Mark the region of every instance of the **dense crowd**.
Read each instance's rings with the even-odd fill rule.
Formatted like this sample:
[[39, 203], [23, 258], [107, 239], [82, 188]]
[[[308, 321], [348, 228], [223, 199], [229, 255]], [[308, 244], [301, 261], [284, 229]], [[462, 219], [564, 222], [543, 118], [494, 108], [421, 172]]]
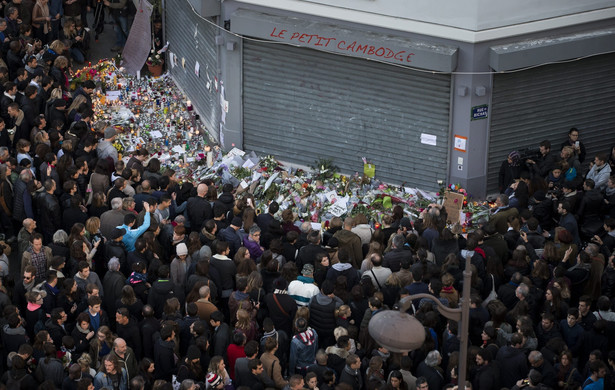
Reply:
[[415, 299], [409, 311], [424, 325], [426, 340], [421, 349], [397, 354], [378, 344], [368, 332], [369, 321], [383, 311], [397, 308], [401, 299], [419, 293], [433, 294], [444, 306], [459, 307], [466, 257], [470, 258], [472, 276], [467, 389], [483, 390], [507, 388], [596, 389], [615, 388], [615, 263], [615, 184], [613, 151], [597, 155], [585, 170], [585, 148], [575, 128], [559, 150], [551, 152], [551, 142], [543, 140], [537, 152], [512, 152], [501, 166], [496, 208], [475, 230], [464, 235], [460, 226], [447, 224], [447, 210], [434, 203], [412, 222], [397, 205], [380, 221], [372, 221], [362, 214], [330, 219], [321, 230], [297, 219], [297, 211], [270, 202], [266, 213], [256, 213], [254, 195], [213, 179], [196, 183], [178, 180], [173, 169], [162, 167], [156, 155], [141, 147], [122, 159], [117, 151], [115, 129], [93, 119], [92, 94], [96, 85], [89, 80], [70, 92], [67, 70], [74, 46], [55, 41], [45, 50], [39, 45], [58, 31], [38, 24], [34, 38], [15, 30], [16, 6], [6, 5], [7, 18], [0, 20], [5, 66], [0, 65], [3, 93], [0, 103], [0, 269], [0, 383], [8, 389], [240, 389], [399, 390], [455, 388], [459, 374], [459, 324], [445, 320], [431, 300]]

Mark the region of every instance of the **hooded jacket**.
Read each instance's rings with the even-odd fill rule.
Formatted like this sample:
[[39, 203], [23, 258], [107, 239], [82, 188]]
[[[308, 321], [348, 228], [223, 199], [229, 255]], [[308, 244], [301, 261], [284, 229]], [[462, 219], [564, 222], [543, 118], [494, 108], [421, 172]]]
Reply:
[[350, 231], [343, 229], [335, 233], [333, 237], [337, 238], [339, 244], [339, 248], [343, 248], [347, 250], [351, 260], [351, 264], [357, 269], [359, 269], [363, 258], [362, 246], [361, 239], [358, 235]]
[[500, 366], [500, 386], [510, 388], [515, 385], [516, 381], [527, 377], [528, 372], [527, 359], [522, 349], [509, 346], [504, 346], [498, 351], [496, 359]]
[[161, 316], [163, 311], [166, 300], [173, 297], [179, 297], [173, 283], [168, 279], [160, 279], [154, 282], [150, 290], [148, 298], [148, 304], [152, 306], [154, 309], [157, 317]]
[[109, 157], [113, 159], [114, 163], [118, 161], [118, 152], [111, 142], [105, 139], [101, 139], [97, 147], [97, 151], [99, 159], [104, 159]]
[[313, 329], [308, 327], [306, 331], [296, 334], [293, 338], [291, 342], [290, 354], [289, 371], [290, 374], [294, 374], [298, 368], [306, 368], [315, 362], [315, 355], [318, 348], [318, 333]]
[[177, 373], [177, 368], [175, 363], [174, 348], [175, 343], [172, 341], [165, 341], [159, 338], [156, 342], [155, 347], [155, 368], [156, 366], [155, 375], [156, 379], [163, 379], [171, 382], [172, 375]]

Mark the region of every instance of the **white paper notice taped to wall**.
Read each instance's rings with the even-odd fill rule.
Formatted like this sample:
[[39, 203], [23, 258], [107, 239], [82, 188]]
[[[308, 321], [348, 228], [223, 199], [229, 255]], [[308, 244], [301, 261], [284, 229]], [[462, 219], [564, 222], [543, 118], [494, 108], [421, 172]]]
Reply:
[[421, 142], [422, 144], [431, 145], [435, 146], [437, 143], [437, 137], [438, 136], [424, 133], [421, 133]]

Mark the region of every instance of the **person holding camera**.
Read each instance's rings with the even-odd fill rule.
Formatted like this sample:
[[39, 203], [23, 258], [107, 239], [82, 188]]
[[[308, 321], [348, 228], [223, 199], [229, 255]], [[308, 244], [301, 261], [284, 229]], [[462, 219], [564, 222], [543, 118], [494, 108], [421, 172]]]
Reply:
[[551, 142], [548, 140], [543, 140], [539, 145], [539, 153], [533, 158], [526, 159], [525, 162], [533, 176], [538, 176], [544, 179], [554, 167], [556, 162], [556, 158], [551, 152]]
[[543, 377], [537, 369], [531, 369], [529, 373], [527, 378], [523, 379], [517, 381], [515, 386], [512, 387], [511, 390], [528, 389], [543, 389], [541, 390], [552, 389], [542, 383]]
[[567, 146], [572, 147], [574, 151], [574, 153], [578, 158], [578, 159], [581, 164], [585, 160], [586, 152], [585, 146], [579, 139], [579, 130], [573, 126], [568, 133], [568, 139], [561, 144], [560, 150]]

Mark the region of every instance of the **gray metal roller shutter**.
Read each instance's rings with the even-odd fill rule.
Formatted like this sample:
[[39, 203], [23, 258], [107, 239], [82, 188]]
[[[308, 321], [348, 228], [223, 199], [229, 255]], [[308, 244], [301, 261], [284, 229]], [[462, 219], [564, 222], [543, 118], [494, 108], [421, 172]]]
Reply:
[[[166, 29], [166, 40], [171, 43], [169, 50], [178, 56], [178, 65], [173, 68], [168, 63], [167, 66], [176, 82], [192, 102], [200, 116], [202, 121], [211, 131], [212, 137], [217, 135], [221, 108], [219, 96], [213, 79], [218, 76], [217, 47], [215, 43], [215, 36], [218, 28], [207, 22], [194, 13], [186, 0], [166, 0], [165, 12], [166, 26], [173, 26]], [[200, 67], [200, 78], [195, 75], [195, 65], [198, 60]], [[186, 61], [185, 69], [181, 66], [183, 56]], [[208, 89], [208, 76], [211, 81]]]
[[492, 192], [498, 189], [498, 174], [500, 166], [510, 151], [531, 147], [537, 148], [541, 141], [547, 139], [552, 142], [552, 151], [559, 151], [559, 146], [567, 137], [568, 130], [572, 127], [577, 127], [580, 131], [580, 137], [587, 149], [586, 165], [596, 153], [609, 151], [615, 140], [615, 53], [585, 59], [569, 63], [548, 65], [515, 73], [494, 75], [488, 167], [488, 191]]
[[[393, 183], [400, 183], [432, 190], [437, 189], [437, 179], [446, 180], [449, 135], [450, 76], [435, 75], [358, 59], [283, 45], [243, 41], [243, 84], [244, 148], [262, 153], [271, 153], [286, 161], [309, 165], [319, 158], [331, 158], [342, 172], [351, 173], [363, 170], [362, 155], [375, 163], [377, 178]], [[421, 133], [436, 135], [437, 146], [421, 144]]]

